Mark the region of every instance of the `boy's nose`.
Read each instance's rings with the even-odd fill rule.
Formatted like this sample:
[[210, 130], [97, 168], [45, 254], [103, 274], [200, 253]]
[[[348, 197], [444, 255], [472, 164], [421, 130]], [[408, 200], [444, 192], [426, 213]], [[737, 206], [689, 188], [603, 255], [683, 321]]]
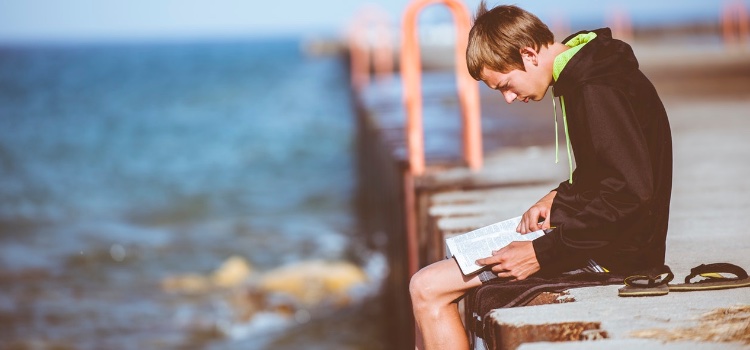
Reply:
[[514, 93], [510, 91], [507, 91], [502, 93], [507, 103], [510, 104], [517, 98], [517, 94]]

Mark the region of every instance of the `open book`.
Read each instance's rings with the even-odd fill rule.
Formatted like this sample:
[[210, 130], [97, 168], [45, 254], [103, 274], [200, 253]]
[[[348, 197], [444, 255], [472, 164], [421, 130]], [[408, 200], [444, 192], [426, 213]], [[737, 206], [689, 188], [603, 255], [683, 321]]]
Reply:
[[454, 256], [462, 272], [466, 275], [476, 272], [485, 267], [474, 263], [478, 259], [485, 258], [491, 256], [493, 250], [497, 250], [508, 245], [514, 241], [531, 241], [545, 234], [542, 230], [532, 232], [522, 235], [515, 230], [521, 220], [521, 216], [492, 224], [466, 233], [451, 237], [446, 239], [446, 251], [447, 257]]

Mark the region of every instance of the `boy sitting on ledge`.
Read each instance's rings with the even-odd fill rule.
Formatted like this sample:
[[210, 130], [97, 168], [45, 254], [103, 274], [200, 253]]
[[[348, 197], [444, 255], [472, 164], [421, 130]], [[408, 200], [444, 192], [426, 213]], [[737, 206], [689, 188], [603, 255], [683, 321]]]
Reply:
[[[560, 99], [571, 176], [542, 198], [523, 214], [517, 231], [523, 234], [542, 229], [551, 231], [534, 241], [514, 242], [477, 263], [489, 267], [479, 274], [464, 276], [453, 259], [436, 262], [418, 271], [411, 279], [410, 291], [417, 328], [416, 349], [468, 349], [469, 343], [456, 303], [466, 292], [493, 279], [523, 280], [530, 276], [553, 276], [593, 265], [595, 269], [624, 275], [663, 266], [672, 182], [672, 142], [667, 114], [654, 87], [639, 69], [630, 45], [612, 38], [609, 28], [579, 32], [560, 42], [555, 42], [551, 30], [535, 16], [515, 6], [499, 6], [489, 10], [482, 1], [469, 36], [467, 63], [470, 74], [504, 96], [506, 103], [540, 101], [551, 85], [553, 96]], [[576, 167], [574, 172], [571, 148], [575, 155]]]

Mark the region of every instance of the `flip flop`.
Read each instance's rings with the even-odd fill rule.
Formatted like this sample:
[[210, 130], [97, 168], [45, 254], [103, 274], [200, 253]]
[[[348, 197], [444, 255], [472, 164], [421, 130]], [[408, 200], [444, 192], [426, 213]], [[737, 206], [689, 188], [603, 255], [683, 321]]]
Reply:
[[[677, 292], [690, 291], [717, 290], [744, 287], [750, 286], [750, 280], [746, 271], [740, 267], [736, 265], [728, 263], [714, 263], [710, 264], [702, 264], [692, 269], [690, 274], [685, 279], [685, 283], [669, 285], [669, 290]], [[693, 282], [690, 281], [697, 276], [705, 277], [704, 279]], [[726, 277], [721, 275], [725, 273], [736, 275], [736, 277]]]
[[674, 276], [670, 268], [666, 264], [652, 273], [647, 273], [632, 275], [624, 279], [625, 286], [618, 289], [618, 295], [622, 297], [658, 296], [668, 294], [670, 288], [668, 284], [674, 277]]

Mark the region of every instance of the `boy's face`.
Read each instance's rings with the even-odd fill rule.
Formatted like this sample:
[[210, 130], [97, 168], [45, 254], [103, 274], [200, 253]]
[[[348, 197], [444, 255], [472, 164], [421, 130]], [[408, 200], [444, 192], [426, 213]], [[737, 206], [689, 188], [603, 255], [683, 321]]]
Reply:
[[536, 57], [530, 57], [524, 56], [524, 63], [525, 71], [515, 69], [509, 72], [505, 73], [498, 72], [485, 67], [482, 71], [482, 81], [489, 87], [500, 92], [504, 97], [507, 103], [511, 103], [516, 99], [527, 103], [531, 100], [538, 101], [542, 99], [546, 93], [551, 81], [551, 73], [545, 71], [539, 65]]

